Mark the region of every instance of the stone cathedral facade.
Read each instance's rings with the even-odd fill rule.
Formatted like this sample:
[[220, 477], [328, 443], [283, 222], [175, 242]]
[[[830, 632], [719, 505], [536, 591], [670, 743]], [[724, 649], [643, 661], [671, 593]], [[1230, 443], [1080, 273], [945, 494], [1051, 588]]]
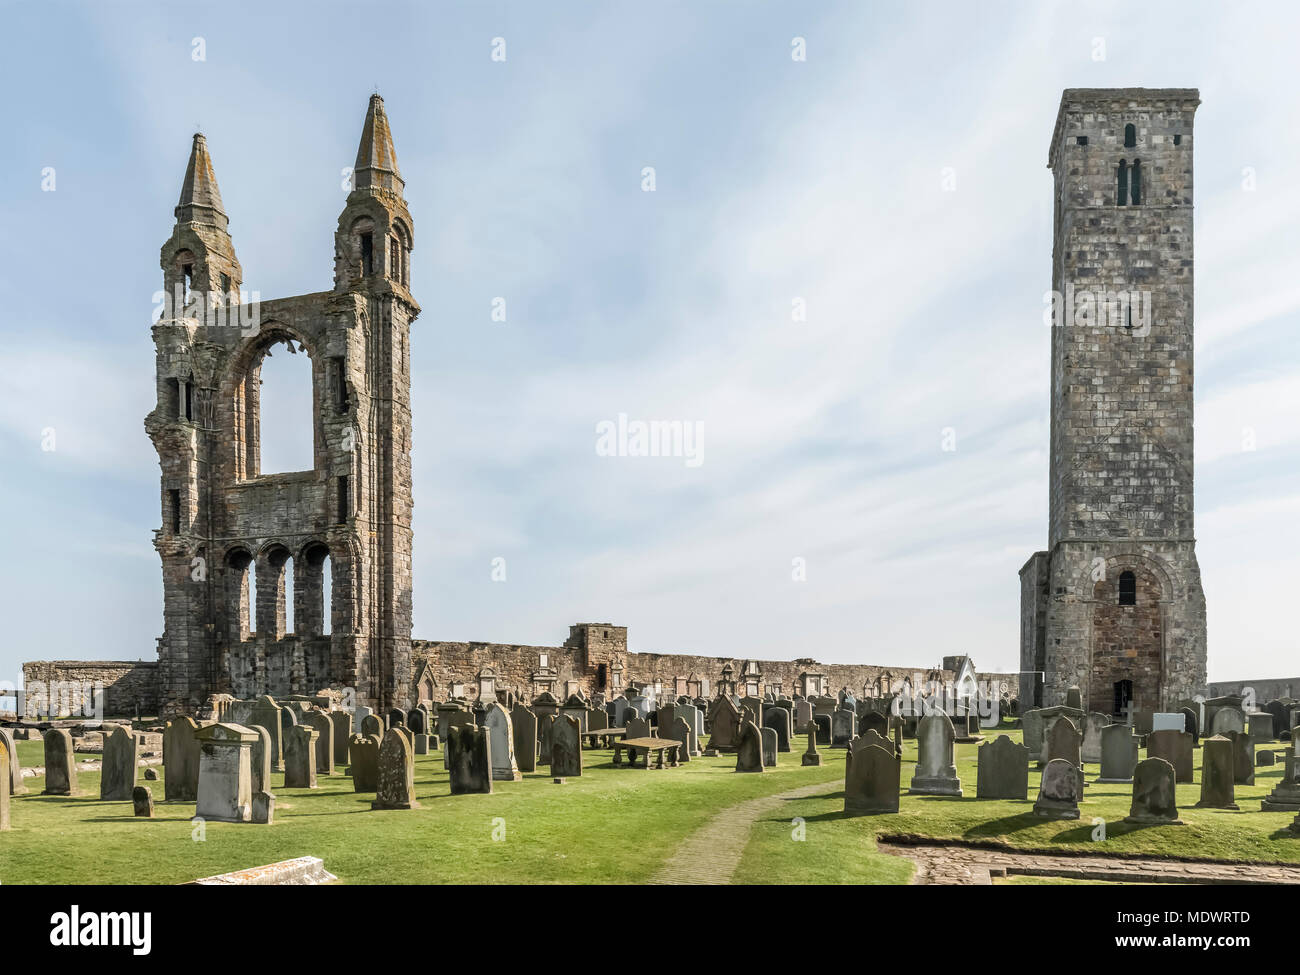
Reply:
[[[162, 527], [155, 536], [164, 582], [164, 630], [159, 642], [159, 699], [164, 712], [194, 711], [213, 693], [283, 695], [321, 687], [355, 687], [359, 702], [381, 707], [406, 705], [411, 677], [411, 426], [408, 347], [410, 326], [420, 311], [408, 288], [413, 229], [383, 102], [377, 94], [369, 102], [347, 200], [337, 223], [333, 287], [318, 293], [249, 303], [205, 138], [195, 135], [171, 236], [161, 249], [165, 306], [152, 331], [156, 347], [156, 406], [144, 422], [160, 458]], [[262, 475], [260, 468], [259, 386], [262, 362], [271, 354], [308, 356], [313, 388], [313, 467], [308, 471]], [[294, 633], [286, 633], [286, 575], [292, 571]], [[256, 605], [250, 605], [249, 575], [255, 576]], [[326, 571], [332, 598], [325, 606]]]
[[1195, 551], [1193, 483], [1193, 122], [1200, 95], [1196, 89], [1073, 89], [1064, 91], [1048, 154], [1054, 180], [1053, 311], [1051, 350], [1050, 484], [1048, 549], [1034, 554], [1021, 570], [1021, 706], [1060, 705], [1071, 685], [1081, 688], [1086, 709], [1111, 714], [1170, 708], [1206, 688], [1206, 605]]

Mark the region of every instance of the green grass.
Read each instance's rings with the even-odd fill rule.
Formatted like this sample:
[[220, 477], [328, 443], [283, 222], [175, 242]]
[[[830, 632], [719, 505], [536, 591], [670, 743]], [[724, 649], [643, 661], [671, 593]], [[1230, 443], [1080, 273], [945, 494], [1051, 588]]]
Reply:
[[[41, 797], [42, 779], [26, 779], [30, 794], [11, 800], [12, 831], [0, 834], [0, 884], [174, 883], [303, 855], [321, 856], [329, 870], [348, 883], [642, 883], [654, 874], [685, 838], [721, 810], [745, 800], [824, 782], [826, 788], [763, 816], [754, 826], [734, 880], [741, 883], [908, 883], [913, 869], [909, 860], [876, 851], [874, 840], [878, 834], [913, 833], [941, 839], [990, 840], [1021, 848], [1124, 854], [1142, 853], [1254, 861], [1300, 862], [1300, 839], [1285, 832], [1292, 814], [1259, 812], [1259, 800], [1278, 782], [1283, 768], [1258, 769], [1256, 786], [1236, 788], [1242, 813], [1193, 809], [1200, 785], [1177, 787], [1184, 826], [1135, 828], [1122, 824], [1131, 800], [1130, 786], [1096, 784], [1097, 766], [1087, 767], [1089, 783], [1079, 822], [1037, 820], [1028, 801], [975, 801], [976, 745], [957, 745], [957, 765], [966, 798], [903, 796], [898, 816], [843, 816], [844, 749], [822, 749], [823, 767], [801, 768], [797, 751], [780, 755], [780, 768], [757, 775], [734, 774], [734, 756], [697, 760], [675, 770], [613, 769], [608, 751], [585, 751], [586, 773], [559, 786], [541, 772], [516, 783], [496, 783], [493, 796], [451, 796], [439, 755], [416, 759], [416, 811], [371, 811], [369, 794], [354, 794], [347, 776], [321, 777], [319, 790], [284, 789], [282, 775], [272, 776], [278, 805], [273, 827], [209, 822], [203, 842], [192, 839], [193, 804], [164, 804], [162, 781], [151, 783], [158, 806], [155, 820], [136, 820], [128, 803], [100, 803], [98, 773], [79, 773], [82, 798]], [[23, 765], [41, 764], [41, 742], [18, 742]], [[916, 743], [908, 741], [901, 780], [905, 789], [913, 771]], [[1094, 816], [1106, 819], [1108, 839], [1093, 843]], [[1039, 775], [1031, 767], [1030, 796], [1036, 795]]]
[[[975, 800], [977, 744], [956, 745], [956, 761], [965, 797], [956, 798], [902, 795], [899, 815], [844, 816], [841, 782], [826, 794], [788, 802], [788, 808], [755, 824], [736, 879], [748, 883], [827, 883], [844, 876], [847, 882], [881, 882], [881, 878], [899, 878], [898, 868], [878, 861], [896, 861], [900, 858], [875, 852], [871, 842], [879, 835], [910, 833], [941, 839], [998, 842], [1012, 847], [1050, 851], [1075, 850], [1097, 855], [1138, 854], [1248, 861], [1300, 862], [1300, 838], [1285, 831], [1295, 814], [1259, 812], [1259, 802], [1281, 779], [1282, 765], [1256, 770], [1256, 785], [1235, 787], [1240, 812], [1192, 809], [1199, 797], [1201, 750], [1195, 750], [1196, 784], [1176, 787], [1182, 826], [1139, 827], [1122, 823], [1131, 806], [1131, 785], [1098, 785], [1099, 766], [1085, 766], [1088, 783], [1079, 821], [1044, 821], [1031, 814], [1041, 775], [1031, 764], [1028, 801]], [[906, 790], [916, 762], [916, 741], [905, 741], [901, 785]], [[806, 821], [806, 840], [793, 842], [790, 821], [798, 815]], [[1106, 840], [1094, 843], [1094, 817], [1106, 820]], [[829, 751], [842, 775], [843, 751]], [[1020, 730], [1004, 732], [1019, 741]]]

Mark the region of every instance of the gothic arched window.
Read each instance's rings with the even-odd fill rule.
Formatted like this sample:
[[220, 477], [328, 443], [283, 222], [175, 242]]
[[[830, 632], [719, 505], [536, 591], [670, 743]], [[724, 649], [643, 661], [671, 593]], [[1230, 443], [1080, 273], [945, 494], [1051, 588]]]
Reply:
[[1140, 160], [1135, 160], [1132, 166], [1130, 174], [1130, 197], [1132, 205], [1140, 205], [1142, 201], [1142, 173]]
[[1134, 124], [1130, 123], [1125, 126], [1124, 137], [1124, 147], [1131, 148], [1136, 146], [1136, 130]]
[[1133, 572], [1129, 571], [1124, 571], [1119, 578], [1119, 605], [1136, 605], [1136, 578]]
[[1125, 160], [1121, 159], [1118, 164], [1117, 171], [1117, 206], [1123, 206], [1127, 205], [1128, 199], [1128, 181], [1127, 164]]

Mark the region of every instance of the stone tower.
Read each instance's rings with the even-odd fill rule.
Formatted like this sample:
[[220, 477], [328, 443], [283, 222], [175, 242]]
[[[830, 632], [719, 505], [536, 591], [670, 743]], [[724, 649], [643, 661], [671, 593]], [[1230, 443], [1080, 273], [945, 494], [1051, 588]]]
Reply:
[[1021, 706], [1061, 704], [1070, 685], [1081, 687], [1085, 708], [1114, 715], [1136, 710], [1167, 709], [1203, 690], [1206, 682], [1206, 611], [1193, 534], [1193, 118], [1200, 99], [1196, 89], [1073, 89], [1063, 92], [1047, 161], [1054, 176], [1054, 214], [1050, 466], [1048, 550], [1034, 554], [1021, 571]]
[[[370, 98], [346, 204], [338, 221], [332, 290], [260, 302], [246, 293], [205, 138], [195, 135], [172, 234], [161, 250], [164, 290], [161, 313], [152, 330], [156, 348], [156, 406], [144, 421], [160, 459], [162, 528], [154, 534], [163, 569], [164, 629], [158, 644], [163, 711], [193, 711], [215, 692], [244, 697], [314, 692], [326, 687], [354, 689], [358, 703], [382, 708], [407, 705], [410, 677], [412, 512], [409, 331], [420, 309], [408, 291], [413, 229], [382, 98]], [[311, 368], [313, 465], [309, 471], [261, 474], [259, 402], [261, 364], [273, 352], [307, 356]], [[292, 571], [294, 633], [286, 632], [286, 577]], [[250, 606], [250, 573], [255, 579], [256, 605]], [[330, 601], [325, 605], [325, 571], [329, 572]]]

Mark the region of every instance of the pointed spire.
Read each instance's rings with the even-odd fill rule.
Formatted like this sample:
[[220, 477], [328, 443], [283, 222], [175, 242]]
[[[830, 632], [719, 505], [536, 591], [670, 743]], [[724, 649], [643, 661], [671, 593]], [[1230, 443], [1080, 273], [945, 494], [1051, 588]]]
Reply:
[[370, 99], [354, 167], [354, 186], [358, 189], [374, 186], [402, 192], [404, 185], [397, 162], [391, 132], [381, 96], [376, 92]]
[[184, 223], [209, 223], [224, 227], [227, 221], [211, 158], [208, 152], [205, 137], [200, 133], [195, 133], [176, 213], [177, 221]]

